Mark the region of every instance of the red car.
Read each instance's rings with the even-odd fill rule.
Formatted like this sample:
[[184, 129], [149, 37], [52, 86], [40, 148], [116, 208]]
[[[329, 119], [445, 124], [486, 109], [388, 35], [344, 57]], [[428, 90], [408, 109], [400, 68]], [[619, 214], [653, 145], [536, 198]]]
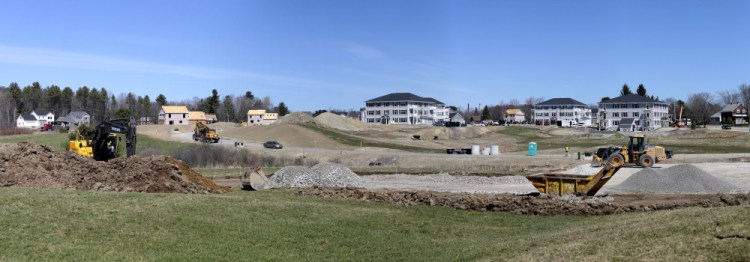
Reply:
[[51, 124], [46, 124], [40, 127], [41, 132], [42, 131], [52, 131], [53, 129], [53, 125]]

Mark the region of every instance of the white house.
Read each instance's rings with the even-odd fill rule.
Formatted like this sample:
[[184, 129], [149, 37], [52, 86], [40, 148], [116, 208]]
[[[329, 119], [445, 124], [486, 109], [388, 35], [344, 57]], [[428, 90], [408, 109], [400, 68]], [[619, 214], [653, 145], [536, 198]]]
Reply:
[[525, 121], [525, 114], [519, 109], [515, 108], [511, 108], [506, 110], [505, 115], [505, 119], [504, 119], [506, 123], [521, 123], [521, 122]]
[[268, 125], [278, 120], [278, 113], [267, 113], [266, 110], [248, 110], [247, 116], [248, 118], [248, 122], [247, 120], [248, 125]]
[[20, 114], [16, 121], [16, 126], [20, 128], [39, 128], [40, 124], [38, 120], [35, 115], [29, 114], [22, 114], [21, 116]]
[[669, 124], [668, 104], [657, 100], [635, 94], [629, 94], [604, 101], [599, 103], [599, 120], [602, 124], [602, 126], [610, 130], [619, 130], [623, 131], [636, 130], [651, 130], [662, 127], [667, 127]]
[[188, 114], [189, 116], [189, 111], [186, 106], [162, 106], [159, 113], [158, 119], [158, 123], [166, 125], [188, 125], [189, 121]]
[[31, 115], [35, 116], [40, 126], [53, 122], [55, 118], [55, 116], [51, 111], [41, 110], [32, 110]]
[[532, 121], [537, 125], [556, 125], [561, 127], [576, 126], [591, 126], [592, 122], [592, 118], [591, 109], [581, 102], [571, 98], [553, 98], [534, 105], [532, 112]]
[[449, 108], [446, 108], [444, 103], [432, 98], [426, 98], [415, 95], [411, 93], [392, 93], [365, 101], [365, 107], [362, 113], [361, 120], [366, 123], [373, 124], [377, 123], [384, 124], [407, 125], [430, 125], [439, 122], [448, 122], [449, 118]]
[[88, 113], [81, 111], [71, 111], [67, 116], [66, 120], [70, 121], [69, 124], [82, 125], [82, 124], [89, 125], [90, 125], [90, 116]]

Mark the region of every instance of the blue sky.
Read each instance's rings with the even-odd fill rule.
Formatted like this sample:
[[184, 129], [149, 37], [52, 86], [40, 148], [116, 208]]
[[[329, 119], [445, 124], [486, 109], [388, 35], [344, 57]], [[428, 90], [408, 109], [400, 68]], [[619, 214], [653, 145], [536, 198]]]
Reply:
[[438, 99], [451, 105], [485, 105], [529, 97], [571, 97], [586, 103], [594, 103], [604, 96], [616, 97], [625, 82], [634, 89], [642, 82], [652, 95], [685, 99], [689, 94], [735, 89], [740, 83], [750, 83], [750, 1], [326, 1], [3, 1], [0, 5], [0, 86], [15, 82], [23, 86], [37, 80], [43, 85], [105, 87], [111, 92], [155, 96], [162, 92], [170, 101], [208, 96], [214, 87], [223, 95], [251, 91], [257, 96], [270, 96], [274, 102], [284, 101], [293, 112], [331, 108], [356, 109], [363, 106], [363, 101], [392, 92], [409, 92]]

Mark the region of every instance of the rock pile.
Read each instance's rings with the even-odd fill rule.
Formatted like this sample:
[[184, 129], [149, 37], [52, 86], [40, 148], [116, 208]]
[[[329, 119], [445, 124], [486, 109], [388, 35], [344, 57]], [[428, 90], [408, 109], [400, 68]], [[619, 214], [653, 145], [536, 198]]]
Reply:
[[70, 152], [62, 152], [54, 151], [50, 147], [29, 142], [24, 142], [12, 145], [6, 145], [0, 148], [0, 187], [50, 188], [111, 191], [185, 193], [217, 193], [230, 191], [228, 189], [217, 185], [211, 181], [201, 176], [178, 160], [165, 156], [150, 156], [146, 157], [138, 156], [114, 159], [107, 162], [98, 161]]
[[728, 183], [713, 176], [693, 165], [687, 164], [683, 164], [663, 169], [646, 168], [634, 174], [617, 186], [612, 187], [612, 191], [621, 192], [658, 193], [684, 193], [688, 194], [703, 193], [726, 193], [739, 190], [738, 188]]
[[347, 167], [341, 165], [329, 163], [321, 163], [310, 168], [299, 166], [291, 166], [285, 167], [277, 171], [270, 179], [270, 187], [280, 188], [303, 187], [310, 187], [314, 186], [321, 187], [363, 187], [364, 181]]

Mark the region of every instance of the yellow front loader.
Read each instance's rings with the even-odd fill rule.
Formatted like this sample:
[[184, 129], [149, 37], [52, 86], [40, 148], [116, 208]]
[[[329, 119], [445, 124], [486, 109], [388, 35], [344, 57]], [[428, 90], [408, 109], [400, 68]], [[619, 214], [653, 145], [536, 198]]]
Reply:
[[617, 147], [601, 148], [594, 154], [591, 166], [596, 167], [602, 166], [603, 162], [610, 160], [624, 164], [626, 163], [644, 167], [652, 167], [653, 165], [667, 159], [667, 156], [665, 148], [660, 146], [647, 146], [645, 143], [645, 135], [641, 134], [635, 134], [630, 136], [628, 145], [624, 147]]

